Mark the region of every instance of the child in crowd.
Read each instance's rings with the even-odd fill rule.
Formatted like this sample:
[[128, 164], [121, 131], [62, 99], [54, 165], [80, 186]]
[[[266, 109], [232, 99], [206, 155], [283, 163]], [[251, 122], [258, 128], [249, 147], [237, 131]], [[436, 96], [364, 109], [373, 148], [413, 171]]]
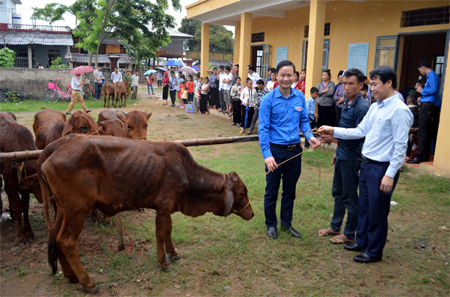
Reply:
[[185, 82], [182, 86], [182, 98], [183, 106], [180, 107], [183, 108], [184, 108], [187, 103], [188, 105], [188, 82]]
[[294, 80], [291, 86], [291, 88], [296, 88], [299, 81], [300, 73], [297, 71], [295, 71], [294, 74]]
[[152, 95], [154, 95], [153, 82], [153, 74], [150, 74], [147, 78], [148, 96], [149, 94], [150, 96], [150, 87], [152, 91]]
[[[408, 107], [413, 115], [414, 119], [414, 120], [413, 124], [411, 128], [417, 128], [418, 126], [419, 111], [419, 107], [417, 104], [417, 99], [415, 95], [411, 94], [407, 96], [407, 103]], [[406, 157], [406, 161], [412, 159], [411, 154], [416, 151], [417, 151], [418, 147], [418, 140], [417, 133], [418, 132], [414, 131], [410, 133], [409, 134], [409, 139], [407, 147]]]
[[188, 96], [187, 100], [189, 104], [191, 104], [193, 103], [194, 93], [194, 86], [193, 77], [192, 75], [188, 75], [188, 82], [186, 83], [187, 87], [187, 92]]
[[373, 103], [372, 102], [369, 94], [368, 93], [368, 88], [367, 84], [364, 84], [363, 87], [362, 87], [360, 92], [362, 97], [365, 99], [369, 106]]
[[240, 128], [241, 116], [241, 104], [242, 104], [240, 99], [242, 91], [245, 87], [241, 84], [241, 80], [240, 76], [235, 78], [235, 83], [232, 87], [230, 93], [232, 103], [233, 107], [233, 121], [230, 125], [230, 126], [234, 126], [235, 125]]
[[274, 71], [272, 72], [271, 73], [271, 80], [267, 82], [267, 88], [269, 91], [269, 92], [273, 90], [275, 85], [276, 82], [277, 84], [276, 77], [276, 72]]
[[200, 107], [199, 103], [200, 97], [200, 91], [203, 79], [200, 76], [200, 74], [196, 74], [195, 77], [194, 85], [195, 99], [195, 107], [197, 112], [199, 111], [199, 107]]
[[[310, 88], [310, 93], [311, 97], [306, 101], [306, 105], [308, 116], [309, 121], [310, 123], [311, 129], [313, 129], [317, 128], [317, 121], [318, 115], [316, 112], [316, 104], [315, 100], [318, 98], [319, 94], [319, 89], [315, 87]], [[305, 148], [309, 148], [310, 145], [308, 141], [307, 142], [305, 138]]]
[[248, 135], [252, 134], [259, 116], [259, 107], [262, 99], [269, 91], [264, 82], [261, 78], [260, 80], [257, 81], [257, 89], [256, 87], [257, 94], [257, 98], [256, 102], [254, 106], [254, 112], [249, 130], [246, 135]]
[[305, 83], [306, 75], [306, 71], [304, 68], [300, 73], [300, 79], [297, 84], [295, 88], [298, 90], [302, 91], [305, 96]]
[[246, 82], [246, 86], [241, 93], [241, 97], [240, 98], [242, 103], [241, 110], [241, 127], [240, 134], [244, 133], [246, 128], [250, 127], [254, 113], [254, 106], [256, 103], [257, 95], [257, 91], [252, 87], [253, 83], [251, 79], [247, 78]]
[[209, 78], [207, 76], [203, 79], [203, 83], [200, 90], [201, 94], [200, 103], [200, 112], [203, 114], [208, 114], [207, 103], [208, 99], [208, 95], [210, 90]]

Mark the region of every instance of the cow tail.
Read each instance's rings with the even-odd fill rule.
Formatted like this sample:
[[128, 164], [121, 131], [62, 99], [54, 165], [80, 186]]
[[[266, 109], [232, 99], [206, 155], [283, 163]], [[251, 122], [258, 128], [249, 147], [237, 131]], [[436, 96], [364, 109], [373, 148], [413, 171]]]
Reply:
[[48, 184], [47, 179], [42, 169], [42, 165], [47, 158], [51, 155], [47, 153], [46, 149], [41, 155], [38, 161], [37, 168], [39, 169], [38, 176], [39, 182], [41, 186], [43, 201], [44, 215], [49, 233], [48, 248], [48, 262], [52, 269], [52, 275], [55, 275], [57, 271], [57, 262], [58, 256], [55, 231], [52, 224], [50, 213], [50, 201], [53, 197], [52, 192]]

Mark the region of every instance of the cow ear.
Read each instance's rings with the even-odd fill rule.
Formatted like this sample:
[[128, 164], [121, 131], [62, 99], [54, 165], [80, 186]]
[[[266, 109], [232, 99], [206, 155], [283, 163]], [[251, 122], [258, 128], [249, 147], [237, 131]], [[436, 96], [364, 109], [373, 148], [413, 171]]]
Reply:
[[116, 113], [116, 115], [122, 122], [125, 121], [125, 115], [121, 113]]
[[147, 121], [148, 121], [152, 114], [152, 112], [148, 113], [146, 113], [146, 115]]
[[68, 121], [63, 131], [62, 136], [69, 135], [67, 134], [72, 134], [73, 132], [73, 125], [69, 122], [71, 121]]
[[225, 189], [225, 209], [224, 216], [226, 217], [230, 214], [234, 200], [233, 190], [234, 186], [234, 181], [226, 175], [225, 176], [226, 180]]

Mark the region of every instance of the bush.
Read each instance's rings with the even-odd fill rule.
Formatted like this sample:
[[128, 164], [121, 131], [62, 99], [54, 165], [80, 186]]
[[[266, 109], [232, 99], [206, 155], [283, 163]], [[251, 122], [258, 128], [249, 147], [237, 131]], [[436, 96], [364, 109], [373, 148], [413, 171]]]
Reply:
[[61, 57], [57, 57], [55, 60], [51, 61], [52, 66], [51, 64], [50, 68], [54, 69], [57, 68], [68, 68], [68, 66], [64, 64], [61, 64], [62, 60], [62, 58]]
[[15, 55], [16, 53], [12, 50], [6, 47], [1, 49], [0, 50], [0, 68], [13, 68], [14, 66]]

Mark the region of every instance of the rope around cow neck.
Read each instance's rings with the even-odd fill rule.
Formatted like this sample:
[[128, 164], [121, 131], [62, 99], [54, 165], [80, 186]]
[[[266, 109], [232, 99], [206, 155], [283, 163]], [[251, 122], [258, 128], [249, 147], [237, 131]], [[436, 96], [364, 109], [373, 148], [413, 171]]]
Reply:
[[[18, 177], [18, 182], [19, 186], [20, 184], [22, 180], [22, 174], [24, 171], [25, 175], [25, 179], [27, 176], [26, 171], [24, 167], [27, 160], [29, 156], [29, 152], [30, 151], [26, 150], [26, 156], [24, 161], [22, 161], [21, 166], [19, 168], [17, 173]], [[29, 187], [27, 186], [20, 186], [22, 189], [26, 189]]]

